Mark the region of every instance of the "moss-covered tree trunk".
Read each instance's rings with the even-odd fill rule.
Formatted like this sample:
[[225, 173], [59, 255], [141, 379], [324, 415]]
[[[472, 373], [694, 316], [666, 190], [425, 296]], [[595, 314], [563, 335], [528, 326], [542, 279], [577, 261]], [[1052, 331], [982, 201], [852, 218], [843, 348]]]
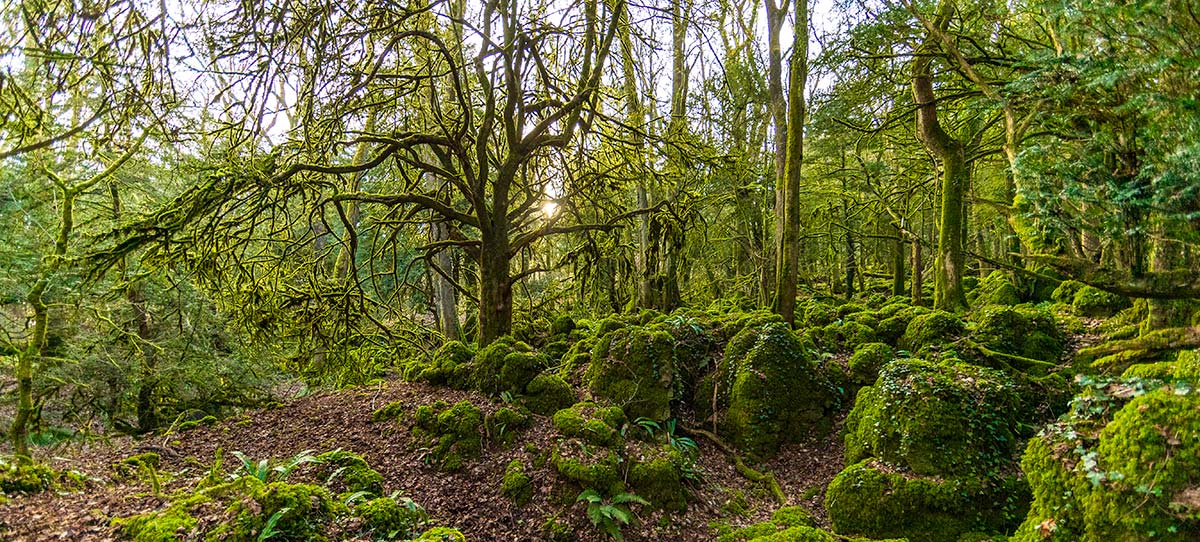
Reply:
[[804, 141], [803, 135], [806, 113], [804, 92], [808, 74], [808, 40], [809, 34], [807, 24], [808, 0], [795, 0], [793, 5], [795, 21], [788, 96], [788, 112], [785, 198], [784, 229], [777, 245], [776, 285], [774, 310], [790, 324], [794, 324], [794, 316], [799, 273], [799, 261], [801, 226], [801, 188]]
[[773, 235], [770, 242], [765, 244], [768, 252], [762, 272], [761, 283], [762, 301], [764, 305], [771, 303], [776, 283], [776, 262], [778, 258], [777, 247], [783, 235], [785, 207], [784, 191], [786, 170], [787, 104], [782, 82], [782, 48], [780, 42], [780, 34], [787, 11], [786, 0], [777, 5], [775, 0], [765, 0], [767, 19], [768, 57], [768, 109], [774, 134], [773, 157], [775, 188], [774, 192]]
[[[937, 50], [937, 37], [931, 32], [926, 38], [912, 63], [912, 91], [917, 107], [917, 135], [923, 146], [940, 161], [942, 197], [940, 212], [938, 244], [935, 263], [934, 306], [941, 310], [956, 311], [966, 309], [967, 303], [962, 284], [964, 269], [963, 238], [963, 217], [965, 192], [969, 179], [969, 170], [965, 154], [965, 146], [946, 132], [939, 121], [937, 113], [937, 98], [934, 91], [931, 70], [932, 55]], [[942, 0], [934, 26], [939, 31], [945, 30], [955, 10], [953, 0]]]
[[924, 304], [923, 291], [923, 280], [924, 270], [922, 250], [920, 241], [915, 232], [911, 241], [912, 253], [912, 292], [911, 297], [913, 306], [921, 306]]
[[905, 262], [906, 256], [904, 236], [904, 232], [899, 224], [893, 224], [896, 234], [892, 254], [892, 270], [893, 274], [892, 293], [895, 296], [899, 296], [904, 295], [906, 283], [906, 269]]

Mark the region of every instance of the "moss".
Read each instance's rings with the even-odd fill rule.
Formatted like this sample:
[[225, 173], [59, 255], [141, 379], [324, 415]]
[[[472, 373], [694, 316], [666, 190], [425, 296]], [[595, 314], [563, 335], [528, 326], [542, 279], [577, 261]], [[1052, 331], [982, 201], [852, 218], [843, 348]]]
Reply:
[[131, 456], [114, 463], [111, 465], [119, 478], [125, 478], [136, 476], [140, 473], [150, 470], [158, 469], [161, 463], [161, 458], [159, 454], [154, 452], [147, 452]]
[[342, 484], [347, 492], [365, 492], [375, 495], [381, 495], [383, 491], [382, 482], [383, 478], [381, 474], [370, 467], [368, 463], [358, 454], [344, 450], [337, 450], [320, 454], [316, 457], [322, 466], [321, 471], [326, 478], [326, 483], [336, 480]]
[[1012, 454], [1020, 400], [1017, 387], [1011, 378], [999, 371], [965, 364], [940, 364], [917, 360], [896, 360], [885, 366], [876, 384], [860, 391], [855, 405], [846, 421], [846, 462], [853, 463], [871, 456], [906, 467], [919, 474], [981, 474], [989, 472]]
[[661, 446], [640, 457], [629, 469], [628, 482], [634, 493], [644, 498], [657, 508], [680, 513], [686, 508], [687, 491], [683, 484], [681, 469], [683, 458], [679, 452], [670, 446]]
[[745, 542], [767, 536], [773, 535], [779, 531], [778, 527], [770, 522], [762, 522], [735, 529], [729, 529], [722, 532], [719, 530], [717, 538], [717, 542]]
[[533, 378], [526, 387], [526, 396], [522, 400], [524, 405], [531, 411], [537, 414], [549, 416], [561, 409], [566, 408], [574, 403], [576, 399], [574, 390], [562, 377], [555, 374], [543, 373]]
[[[474, 367], [472, 375], [472, 382], [481, 392], [495, 397], [502, 392], [524, 393], [524, 387], [544, 366], [533, 370], [534, 366], [540, 364], [544, 365], [547, 361], [545, 357], [534, 354], [528, 345], [509, 336], [505, 336], [498, 339], [478, 352], [474, 359]], [[528, 374], [527, 378], [521, 379], [524, 374]]]
[[796, 314], [800, 316], [797, 320], [797, 327], [804, 328], [823, 327], [835, 322], [838, 318], [837, 309], [833, 306], [820, 300], [807, 300], [797, 307]]
[[1084, 283], [1073, 280], [1067, 280], [1061, 282], [1054, 290], [1050, 297], [1053, 302], [1071, 305], [1078, 291], [1086, 286]]
[[633, 327], [616, 330], [598, 341], [591, 363], [585, 377], [588, 389], [598, 398], [604, 399], [622, 407], [631, 418], [644, 417], [660, 421], [671, 417], [670, 404], [674, 390], [674, 339], [668, 332], [646, 328]]
[[[719, 385], [725, 390], [728, 404], [723, 426], [733, 443], [759, 458], [774, 455], [780, 445], [806, 435], [819, 434], [829, 427], [829, 414], [836, 406], [836, 394], [828, 379], [819, 371], [815, 362], [786, 324], [778, 323], [744, 330], [729, 343], [722, 365]], [[801, 402], [795, 401], [798, 396], [806, 399]]]
[[1016, 305], [1021, 302], [1019, 291], [1006, 273], [998, 270], [992, 272], [980, 282], [979, 286], [971, 292], [970, 297], [973, 305], [983, 306], [988, 305]]
[[790, 527], [778, 532], [751, 539], [751, 542], [840, 542], [837, 538], [828, 532], [823, 530], [808, 526], [800, 526], [796, 527]]
[[402, 401], [396, 401], [389, 404], [374, 411], [371, 416], [371, 422], [395, 421], [399, 421], [402, 417], [406, 407]]
[[353, 511], [353, 515], [361, 519], [363, 523], [362, 528], [383, 538], [404, 540], [414, 535], [416, 530], [427, 518], [424, 510], [412, 503], [402, 503], [393, 498], [384, 497], [370, 500], [357, 505]]
[[173, 542], [185, 539], [188, 534], [196, 528], [197, 520], [185, 510], [179, 507], [171, 507], [164, 510], [153, 511], [114, 520], [113, 525], [134, 542]]
[[1064, 353], [1065, 341], [1063, 335], [1058, 329], [1054, 316], [1048, 311], [1027, 306], [988, 306], [977, 310], [972, 316], [975, 326], [970, 335], [972, 339], [992, 350], [1004, 353], [1047, 362], [1058, 362]]
[[485, 422], [485, 427], [490, 438], [505, 444], [511, 443], [520, 431], [530, 426], [531, 420], [528, 413], [506, 407], [502, 407], [492, 414], [487, 416]]
[[426, 531], [411, 542], [467, 542], [466, 537], [457, 529], [446, 527], [435, 527]]
[[945, 345], [957, 341], [965, 331], [965, 325], [963, 321], [953, 314], [945, 311], [934, 311], [929, 313], [913, 317], [907, 327], [898, 344], [900, 348], [918, 355], [925, 355], [926, 352], [942, 350]]
[[17, 461], [8, 462], [0, 458], [0, 493], [10, 494], [17, 493], [36, 493], [56, 489], [61, 475], [49, 466], [41, 463], [30, 463], [22, 464]]
[[560, 444], [551, 455], [551, 463], [557, 473], [563, 478], [577, 484], [583, 488], [592, 488], [607, 494], [617, 494], [623, 491], [624, 487], [620, 466], [622, 460], [615, 451], [603, 448], [591, 448], [584, 446], [578, 446], [578, 441], [569, 440]]
[[991, 479], [971, 477], [937, 478], [901, 474], [869, 460], [849, 466], [837, 475], [828, 487], [825, 502], [834, 531], [841, 535], [876, 537], [905, 537], [914, 542], [955, 542], [960, 534], [974, 531], [1003, 532], [1013, 527], [1023, 516], [1028, 497], [1028, 488], [1023, 481], [1014, 477]]
[[1125, 297], [1110, 293], [1091, 286], [1083, 286], [1076, 293], [1072, 301], [1072, 306], [1076, 313], [1084, 316], [1097, 317], [1104, 317], [1113, 315], [1123, 308], [1130, 306], [1129, 300]]
[[239, 533], [252, 539], [260, 533], [271, 518], [275, 518], [274, 528], [280, 540], [325, 540], [322, 535], [323, 527], [335, 517], [336, 505], [329, 491], [322, 487], [309, 484], [292, 484], [284, 482], [275, 482], [266, 485], [254, 498], [252, 504], [246, 499], [235, 501], [229, 512], [236, 518], [235, 539]]
[[457, 389], [465, 389], [469, 388], [473, 367], [472, 363], [475, 353], [471, 347], [458, 341], [451, 341], [446, 343], [434, 354], [430, 363], [417, 374], [417, 379], [435, 385], [442, 385]]
[[520, 459], [514, 459], [507, 465], [503, 479], [501, 489], [501, 493], [519, 506], [523, 506], [531, 500], [533, 492], [532, 480], [526, 473], [525, 465]]
[[837, 336], [839, 345], [842, 350], [852, 352], [858, 345], [874, 342], [878, 339], [873, 328], [865, 324], [855, 321], [847, 321], [840, 326]]
[[481, 430], [484, 426], [484, 416], [481, 410], [465, 400], [451, 406], [444, 401], [438, 401], [430, 405], [423, 405], [417, 408], [414, 415], [415, 421], [413, 435], [421, 445], [431, 449], [426, 458], [445, 470], [452, 471], [460, 469], [466, 459], [478, 456], [482, 449], [482, 435]]
[[175, 428], [175, 432], [185, 432], [200, 427], [214, 425], [219, 421], [215, 416], [207, 415], [199, 419], [189, 420], [181, 423]]
[[566, 335], [576, 329], [576, 323], [569, 315], [560, 315], [553, 320], [550, 330], [552, 335]]
[[895, 355], [891, 347], [883, 343], [866, 343], [857, 347], [848, 362], [850, 377], [853, 383], [860, 385], [871, 385], [878, 378], [879, 372], [886, 363], [894, 359]]
[[577, 438], [594, 445], [605, 447], [619, 447], [623, 442], [621, 429], [626, 422], [625, 413], [618, 407], [602, 407], [590, 402], [582, 402], [574, 405], [569, 408], [558, 411], [552, 418], [552, 422], [560, 434], [568, 438]]
[[812, 515], [806, 508], [798, 506], [784, 506], [773, 512], [771, 518], [772, 523], [784, 527], [815, 527], [815, 521]]

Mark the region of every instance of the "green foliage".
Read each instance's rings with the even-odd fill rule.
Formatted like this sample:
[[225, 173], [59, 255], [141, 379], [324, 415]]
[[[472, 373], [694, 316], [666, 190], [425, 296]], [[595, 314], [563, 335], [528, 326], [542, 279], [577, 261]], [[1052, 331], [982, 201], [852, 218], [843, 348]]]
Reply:
[[230, 477], [237, 478], [245, 476], [252, 477], [262, 482], [282, 481], [287, 479], [293, 471], [305, 464], [318, 463], [319, 459], [312, 454], [312, 450], [306, 450], [296, 454], [292, 457], [281, 461], [274, 461], [265, 458], [256, 462], [238, 450], [231, 453], [241, 462], [241, 468]]
[[488, 415], [485, 420], [485, 427], [490, 438], [496, 441], [506, 444], [511, 443], [520, 431], [528, 427], [532, 421], [527, 411], [517, 410], [506, 407], [502, 407], [492, 414]]
[[466, 537], [457, 529], [446, 527], [435, 527], [426, 531], [416, 538], [411, 542], [467, 542]]
[[375, 498], [358, 504], [353, 508], [352, 512], [355, 517], [361, 518], [363, 530], [373, 535], [375, 540], [407, 540], [416, 535], [416, 531], [429, 520], [428, 515], [422, 507], [410, 499], [393, 496]]
[[649, 327], [626, 327], [614, 331], [598, 340], [591, 363], [585, 376], [587, 386], [594, 396], [620, 406], [631, 418], [644, 417], [663, 421], [671, 416], [670, 404], [675, 390], [674, 381], [674, 339], [668, 332]]
[[1079, 288], [1072, 300], [1072, 307], [1078, 315], [1093, 317], [1104, 317], [1111, 316], [1130, 305], [1130, 301], [1124, 297], [1104, 291], [1094, 287], [1085, 285]]
[[173, 507], [158, 513], [152, 512], [114, 521], [133, 542], [174, 542], [184, 539], [197, 525], [197, 520], [185, 510]]
[[346, 491], [353, 492], [362, 492], [372, 495], [378, 496], [383, 494], [382, 475], [371, 467], [360, 455], [346, 450], [336, 450], [316, 455], [316, 462], [320, 464], [320, 470], [327, 486], [337, 480]]
[[512, 500], [516, 505], [523, 506], [531, 500], [533, 492], [532, 480], [526, 473], [525, 465], [520, 459], [514, 459], [507, 465], [503, 479], [501, 489], [501, 493], [506, 497]]
[[59, 489], [65, 481], [70, 485], [77, 485], [78, 477], [67, 473], [56, 471], [48, 465], [42, 463], [18, 461], [14, 458], [0, 457], [0, 494], [35, 493]]
[[607, 535], [613, 540], [620, 542], [624, 540], [621, 529], [632, 521], [633, 516], [629, 506], [633, 504], [649, 505], [649, 503], [636, 495], [629, 493], [619, 493], [606, 500], [596, 491], [592, 489], [586, 489], [577, 497], [576, 502], [585, 502], [587, 507], [586, 512], [589, 519], [596, 528]]
[[1017, 386], [1004, 372], [965, 364], [939, 364], [914, 359], [893, 361], [885, 367], [875, 385], [860, 391], [855, 406], [846, 420], [846, 462], [854, 463], [868, 457], [875, 457], [892, 464], [905, 466], [917, 474], [930, 475], [940, 474], [990, 476], [1010, 457], [1015, 445], [1020, 404]]

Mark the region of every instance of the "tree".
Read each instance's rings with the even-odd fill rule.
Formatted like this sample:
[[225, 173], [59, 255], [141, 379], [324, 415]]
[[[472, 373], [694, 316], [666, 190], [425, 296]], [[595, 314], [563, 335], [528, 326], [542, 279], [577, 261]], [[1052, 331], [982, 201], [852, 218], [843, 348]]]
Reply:
[[808, 0], [794, 0], [794, 14], [793, 43], [789, 79], [785, 173], [783, 227], [777, 239], [776, 287], [775, 291], [774, 308], [789, 324], [793, 324], [799, 274], [799, 262], [802, 206], [800, 201], [801, 195], [803, 155], [804, 151], [805, 95], [808, 73]]

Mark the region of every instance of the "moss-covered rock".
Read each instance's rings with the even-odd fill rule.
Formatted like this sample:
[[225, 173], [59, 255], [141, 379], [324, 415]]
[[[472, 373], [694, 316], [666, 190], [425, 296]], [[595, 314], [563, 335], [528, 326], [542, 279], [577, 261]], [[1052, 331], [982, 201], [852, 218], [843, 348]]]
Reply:
[[503, 407], [485, 417], [485, 427], [487, 434], [491, 439], [504, 444], [509, 444], [513, 442], [520, 431], [529, 427], [532, 421], [528, 412], [523, 409], [515, 409], [507, 407]]
[[371, 467], [360, 455], [346, 450], [335, 450], [317, 455], [316, 458], [321, 466], [320, 470], [327, 484], [337, 484], [346, 491], [353, 492], [366, 492], [377, 496], [383, 494], [382, 475]]
[[597, 446], [608, 447], [619, 447], [623, 442], [621, 428], [628, 422], [622, 408], [613, 406], [603, 407], [591, 402], [580, 402], [568, 408], [559, 410], [552, 418], [553, 424], [561, 435], [568, 438], [576, 438]]
[[446, 527], [435, 527], [426, 531], [416, 538], [411, 542], [467, 542], [466, 536], [457, 529]]
[[929, 352], [943, 350], [945, 346], [958, 340], [964, 333], [966, 328], [965, 324], [957, 315], [944, 311], [933, 311], [912, 318], [898, 344], [899, 348], [912, 352], [914, 355], [923, 356]]
[[642, 417], [662, 421], [671, 416], [670, 404], [674, 391], [674, 338], [665, 331], [641, 327], [628, 327], [613, 331], [598, 341], [591, 363], [585, 377], [586, 385], [595, 397], [606, 400], [623, 408], [627, 415], [634, 419]]
[[380, 539], [386, 539], [405, 540], [415, 535], [418, 528], [428, 519], [424, 510], [410, 501], [402, 503], [393, 498], [387, 497], [382, 497], [369, 500], [357, 505], [353, 510], [353, 515], [361, 519], [363, 530], [374, 535]]
[[1073, 280], [1064, 280], [1054, 290], [1050, 297], [1053, 302], [1069, 305], [1073, 303], [1075, 297], [1079, 290], [1087, 286], [1084, 283]]
[[1008, 532], [1021, 520], [1028, 504], [1028, 489], [1023, 480], [1015, 477], [979, 478], [971, 476], [950, 478], [916, 476], [899, 472], [871, 459], [848, 467], [836, 476], [827, 488], [825, 502], [834, 531], [841, 535], [880, 538], [907, 538], [914, 542], [955, 542], [961, 534], [972, 532]]
[[431, 448], [426, 460], [436, 464], [445, 470], [452, 471], [462, 468], [465, 460], [479, 455], [482, 449], [482, 430], [485, 421], [482, 410], [465, 400], [451, 406], [444, 401], [438, 401], [432, 404], [419, 406], [414, 413], [413, 437], [424, 447]]
[[850, 380], [855, 384], [862, 386], [868, 386], [874, 383], [878, 377], [881, 369], [896, 356], [892, 348], [884, 343], [866, 343], [857, 347], [848, 362]]
[[569, 407], [576, 402], [575, 392], [567, 382], [561, 376], [551, 373], [543, 373], [533, 378], [526, 387], [525, 395], [522, 399], [522, 403], [531, 411], [540, 415], [551, 415], [561, 409]]
[[306, 541], [325, 540], [324, 528], [335, 516], [339, 505], [328, 490], [320, 486], [309, 484], [294, 484], [283, 482], [273, 482], [266, 485], [250, 499], [235, 500], [229, 510], [229, 515], [235, 518], [232, 527], [234, 540], [256, 540], [270, 520], [274, 521], [273, 528], [279, 540]]
[[992, 272], [980, 282], [979, 286], [968, 295], [973, 305], [1018, 305], [1021, 301], [1019, 291], [1007, 274], [1001, 271], [997, 270]]
[[[1195, 540], [1200, 530], [1200, 396], [1190, 384], [1161, 387], [1135, 397], [1120, 409], [1097, 435], [1090, 429], [1096, 426], [1095, 420], [1073, 423], [1071, 418], [1051, 427], [1029, 443], [1022, 464], [1033, 488], [1034, 502], [1028, 517], [1012, 539], [1019, 542], [1048, 541], [1100, 542], [1109, 540], [1182, 542]], [[1138, 390], [1127, 383], [1108, 388], [1108, 393], [1137, 394]]]
[[559, 315], [552, 322], [550, 329], [551, 335], [566, 335], [576, 329], [576, 322], [568, 315]]
[[533, 492], [532, 479], [527, 475], [524, 463], [518, 459], [514, 459], [507, 465], [503, 479], [501, 489], [501, 493], [519, 506], [523, 506], [531, 500]]
[[653, 507], [676, 512], [683, 511], [686, 507], [687, 490], [684, 486], [680, 466], [683, 462], [682, 454], [677, 450], [669, 446], [658, 446], [633, 454], [636, 459], [629, 468], [628, 483], [633, 492], [649, 501]]
[[606, 448], [581, 446], [580, 441], [572, 439], [560, 442], [551, 455], [551, 464], [560, 477], [576, 484], [581, 488], [591, 488], [606, 494], [619, 494], [625, 489], [621, 467], [623, 460], [616, 451]]
[[1036, 360], [1055, 363], [1063, 356], [1065, 340], [1056, 323], [1055, 317], [1048, 311], [1028, 306], [987, 306], [979, 309], [971, 316], [975, 325], [970, 334], [972, 339], [991, 350]]
[[960, 363], [956, 364], [934, 363], [912, 359], [902, 359], [886, 364], [875, 385], [860, 390], [855, 406], [846, 420], [846, 460], [848, 464], [872, 457], [909, 468], [915, 473], [927, 475], [948, 474], [984, 474], [992, 471], [1012, 454], [1020, 405], [1018, 389], [1013, 380], [1001, 371]]
[[58, 488], [63, 475], [46, 464], [36, 462], [23, 464], [17, 460], [0, 458], [0, 494], [31, 493], [37, 493]]
[[470, 380], [474, 369], [473, 362], [475, 354], [471, 347], [458, 341], [450, 341], [443, 345], [433, 356], [429, 364], [422, 369], [416, 376], [417, 379], [435, 385], [447, 386], [457, 389], [467, 389], [470, 385]]
[[481, 392], [493, 396], [497, 396], [505, 392], [517, 394], [523, 394], [528, 383], [538, 374], [548, 366], [549, 360], [545, 355], [535, 352], [525, 343], [506, 336], [495, 341], [483, 349], [475, 356], [473, 378], [475, 385]]
[[180, 507], [172, 507], [165, 510], [149, 512], [115, 520], [114, 525], [119, 528], [124, 535], [134, 542], [174, 542], [186, 539], [187, 535], [197, 527], [197, 519]]
[[1098, 317], [1112, 316], [1122, 309], [1130, 306], [1130, 301], [1122, 296], [1104, 291], [1094, 287], [1086, 285], [1078, 289], [1072, 300], [1072, 306], [1075, 312], [1083, 316]]
[[834, 388], [795, 334], [785, 324], [777, 323], [744, 330], [729, 343], [720, 370], [720, 386], [728, 392], [720, 394], [728, 403], [722, 426], [736, 445], [758, 457], [772, 456], [781, 444], [828, 430], [829, 415], [836, 406], [838, 398]]

